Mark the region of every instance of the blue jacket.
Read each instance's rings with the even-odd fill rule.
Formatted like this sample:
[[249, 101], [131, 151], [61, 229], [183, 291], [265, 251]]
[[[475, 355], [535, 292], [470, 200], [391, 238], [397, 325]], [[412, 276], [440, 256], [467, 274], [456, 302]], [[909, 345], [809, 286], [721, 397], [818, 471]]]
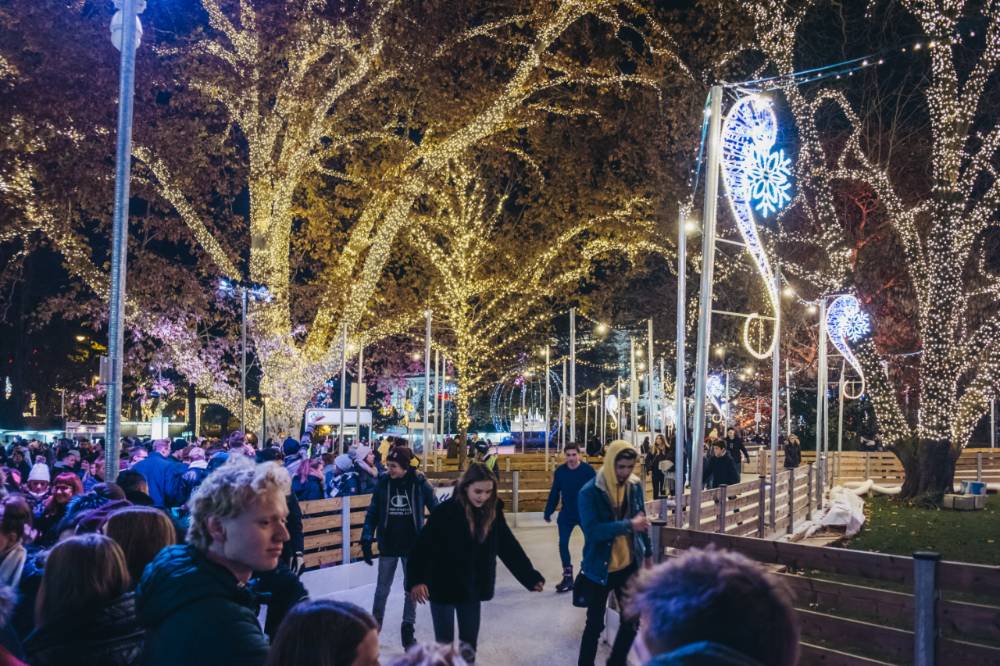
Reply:
[[562, 506], [558, 518], [559, 524], [578, 524], [580, 520], [578, 505], [579, 492], [586, 483], [595, 477], [596, 472], [592, 466], [585, 462], [581, 463], [575, 470], [571, 470], [566, 464], [559, 465], [554, 472], [552, 485], [544, 512], [544, 518], [548, 521], [557, 507], [561, 494], [562, 500]]
[[579, 494], [580, 523], [585, 539], [581, 572], [593, 581], [605, 586], [608, 579], [608, 566], [614, 539], [621, 535], [631, 535], [633, 556], [638, 564], [652, 553], [652, 545], [648, 534], [632, 532], [630, 520], [634, 517], [645, 512], [645, 503], [642, 489], [639, 479], [634, 476], [629, 481], [626, 501], [628, 508], [625, 518], [619, 519], [615, 516], [610, 499], [606, 491], [600, 488], [597, 483], [600, 477], [596, 477], [584, 485]]
[[760, 662], [724, 645], [709, 641], [702, 641], [683, 646], [671, 652], [658, 655], [647, 662], [644, 666], [761, 666]]
[[188, 467], [182, 463], [171, 457], [167, 457], [155, 451], [145, 459], [135, 464], [132, 468], [143, 476], [147, 482], [150, 496], [155, 506], [163, 508], [178, 506], [186, 500], [182, 478]]

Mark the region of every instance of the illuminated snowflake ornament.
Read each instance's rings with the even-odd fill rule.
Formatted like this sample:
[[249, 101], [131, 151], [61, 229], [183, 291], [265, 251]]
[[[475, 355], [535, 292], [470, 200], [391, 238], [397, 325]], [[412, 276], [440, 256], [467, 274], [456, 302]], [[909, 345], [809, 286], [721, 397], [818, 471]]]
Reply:
[[862, 390], [855, 396], [848, 396], [854, 398], [859, 397], [864, 390], [864, 375], [859, 361], [848, 343], [856, 343], [866, 336], [871, 332], [871, 323], [869, 317], [861, 308], [858, 299], [852, 295], [843, 295], [836, 298], [827, 309], [827, 331], [829, 339], [835, 347], [858, 374], [862, 381]]
[[[741, 236], [762, 277], [773, 311], [779, 310], [779, 284], [763, 245], [757, 225], [757, 216], [768, 217], [791, 202], [792, 162], [781, 149], [773, 150], [778, 134], [777, 117], [768, 98], [757, 95], [749, 95], [738, 100], [724, 118], [721, 130], [723, 181], [732, 213]], [[772, 353], [777, 334], [772, 339], [770, 348], [765, 351], [754, 350], [748, 344], [745, 330], [744, 342], [751, 354], [758, 358], [766, 358]]]
[[720, 375], [714, 374], [708, 376], [706, 387], [706, 392], [711, 402], [721, 416], [725, 416], [725, 410], [726, 396], [725, 385], [723, 379]]
[[791, 159], [786, 157], [782, 149], [772, 153], [754, 144], [747, 148], [751, 154], [746, 160], [746, 185], [749, 199], [756, 202], [754, 209], [767, 217], [791, 201], [790, 191]]

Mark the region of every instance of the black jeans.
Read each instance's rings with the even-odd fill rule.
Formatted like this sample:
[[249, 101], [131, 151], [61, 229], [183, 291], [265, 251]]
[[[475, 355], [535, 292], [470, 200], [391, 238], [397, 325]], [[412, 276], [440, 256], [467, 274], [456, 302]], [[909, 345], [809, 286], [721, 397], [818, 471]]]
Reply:
[[[601, 633], [605, 626], [604, 621], [608, 595], [614, 593], [620, 612], [624, 607], [625, 589], [630, 579], [638, 570], [638, 566], [634, 563], [625, 569], [609, 574], [607, 583], [603, 588], [595, 583], [595, 589], [587, 608], [586, 622], [580, 648], [578, 666], [594, 666]], [[608, 666], [625, 666], [628, 654], [639, 628], [638, 618], [626, 619], [624, 612], [613, 644], [611, 654], [607, 662]]]
[[452, 644], [454, 640], [454, 630], [455, 620], [457, 615], [459, 641], [468, 644], [474, 652], [477, 647], [480, 619], [481, 604], [477, 601], [458, 604], [444, 604], [431, 601], [430, 606], [435, 637], [435, 641], [440, 644]]
[[561, 521], [557, 521], [559, 540], [559, 550], [561, 562], [564, 570], [572, 568], [571, 555], [569, 549], [569, 543], [571, 535], [574, 529], [579, 526], [579, 522], [573, 522], [567, 521], [565, 522]]

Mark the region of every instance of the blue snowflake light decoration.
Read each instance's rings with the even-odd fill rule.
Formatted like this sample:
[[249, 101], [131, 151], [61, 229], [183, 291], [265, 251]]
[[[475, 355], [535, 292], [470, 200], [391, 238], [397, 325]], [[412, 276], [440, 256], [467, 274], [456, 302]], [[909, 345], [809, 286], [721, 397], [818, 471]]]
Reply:
[[784, 151], [769, 152], [755, 145], [747, 152], [751, 152], [746, 161], [746, 185], [749, 199], [756, 202], [754, 209], [767, 217], [791, 201], [790, 191], [791, 159], [785, 157]]
[[869, 316], [861, 309], [858, 299], [852, 295], [843, 295], [836, 298], [827, 309], [827, 333], [831, 342], [862, 379], [862, 387], [864, 383], [864, 374], [859, 361], [847, 341], [856, 343], [866, 336], [871, 332], [871, 324]]
[[[740, 234], [766, 286], [767, 293], [774, 311], [779, 309], [779, 285], [764, 248], [757, 226], [756, 213], [766, 218], [791, 202], [791, 161], [782, 150], [773, 150], [778, 134], [777, 118], [768, 99], [754, 94], [737, 100], [724, 119], [721, 132], [723, 180], [728, 200]], [[755, 357], [764, 358], [771, 354], [751, 351]]]

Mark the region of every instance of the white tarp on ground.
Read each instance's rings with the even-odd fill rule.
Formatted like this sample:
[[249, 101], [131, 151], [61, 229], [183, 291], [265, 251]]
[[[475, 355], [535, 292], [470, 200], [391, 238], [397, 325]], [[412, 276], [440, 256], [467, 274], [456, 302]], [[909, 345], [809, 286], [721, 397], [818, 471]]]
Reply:
[[808, 537], [825, 528], [843, 528], [847, 536], [854, 536], [859, 532], [865, 521], [864, 508], [864, 501], [861, 496], [872, 490], [891, 494], [899, 491], [896, 489], [875, 487], [870, 480], [862, 483], [857, 488], [837, 486], [830, 490], [823, 509], [813, 511], [808, 520], [796, 525], [794, 533], [783, 538], [793, 541]]

